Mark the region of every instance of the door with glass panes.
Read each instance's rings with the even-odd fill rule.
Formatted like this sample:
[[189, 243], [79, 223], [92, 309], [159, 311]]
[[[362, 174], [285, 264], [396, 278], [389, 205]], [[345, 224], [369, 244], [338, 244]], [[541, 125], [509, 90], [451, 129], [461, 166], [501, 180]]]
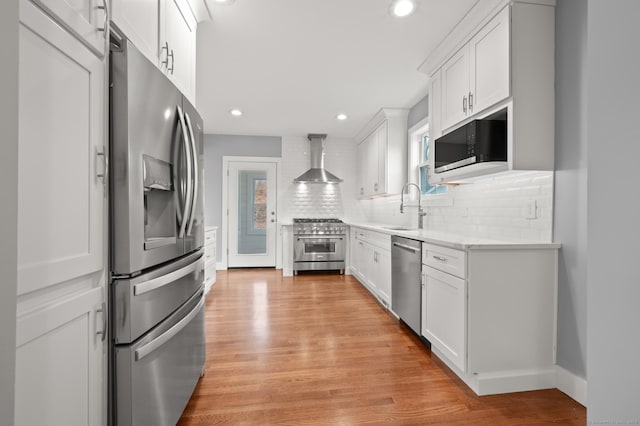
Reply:
[[276, 210], [276, 184], [277, 162], [230, 161], [228, 165], [228, 268], [247, 267], [276, 267], [276, 227], [277, 223]]

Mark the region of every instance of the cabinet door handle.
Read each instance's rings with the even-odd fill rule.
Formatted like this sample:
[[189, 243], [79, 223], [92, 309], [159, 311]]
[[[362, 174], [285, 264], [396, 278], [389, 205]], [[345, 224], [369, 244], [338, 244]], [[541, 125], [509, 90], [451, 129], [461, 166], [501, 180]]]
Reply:
[[465, 95], [463, 98], [463, 111], [466, 115], [467, 111], [467, 98]]
[[174, 52], [172, 48], [169, 54], [168, 55], [167, 60], [168, 62], [168, 58], [171, 57], [171, 67], [166, 69], [168, 70], [167, 71], [171, 73], [171, 75], [173, 75], [174, 67]]
[[472, 112], [473, 110], [473, 95], [470, 91], [469, 93], [469, 111]]
[[[96, 147], [96, 179], [102, 179], [103, 183], [106, 187], [108, 179], [108, 157], [104, 149], [98, 152]], [[98, 167], [100, 164], [102, 168], [99, 172]]]
[[101, 6], [97, 6], [97, 9], [102, 10], [104, 10], [104, 20], [103, 27], [98, 29], [99, 32], [103, 32], [105, 38], [107, 38], [108, 31], [107, 31], [110, 18], [109, 0], [103, 0], [103, 5]]
[[106, 303], [102, 302], [101, 308], [97, 309], [96, 312], [98, 313], [102, 313], [103, 319], [103, 323], [102, 330], [98, 331], [96, 331], [96, 335], [100, 335], [101, 337], [101, 341], [104, 341], [106, 337], [107, 331], [107, 320]]
[[445, 263], [447, 262], [447, 258], [435, 255], [431, 256], [435, 259]]
[[162, 46], [161, 51], [161, 57], [163, 51], [166, 51], [166, 55], [165, 60], [164, 59], [161, 63], [161, 65], [166, 66], [164, 67], [168, 69], [169, 53], [169, 48], [168, 43], [166, 40], [164, 46]]

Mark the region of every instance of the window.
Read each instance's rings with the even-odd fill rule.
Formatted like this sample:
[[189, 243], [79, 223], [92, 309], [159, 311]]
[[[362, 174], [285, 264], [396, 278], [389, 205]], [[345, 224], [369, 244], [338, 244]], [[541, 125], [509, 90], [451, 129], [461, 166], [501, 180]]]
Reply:
[[425, 118], [424, 123], [420, 123], [409, 130], [409, 150], [410, 154], [409, 159], [409, 181], [418, 183], [421, 189], [421, 195], [443, 194], [447, 192], [447, 186], [430, 185], [428, 180], [430, 145], [429, 129]]

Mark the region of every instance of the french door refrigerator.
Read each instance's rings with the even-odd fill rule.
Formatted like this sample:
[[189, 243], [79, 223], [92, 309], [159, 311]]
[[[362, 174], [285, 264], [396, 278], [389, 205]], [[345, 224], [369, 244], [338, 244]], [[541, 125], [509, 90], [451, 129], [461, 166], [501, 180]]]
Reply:
[[111, 319], [111, 423], [119, 425], [174, 425], [184, 409], [203, 371], [205, 356], [204, 301], [203, 289], [204, 269], [203, 245], [204, 235], [202, 203], [203, 123], [196, 110], [168, 79], [127, 40], [115, 34], [112, 38], [110, 57], [110, 256], [111, 270], [110, 293]]

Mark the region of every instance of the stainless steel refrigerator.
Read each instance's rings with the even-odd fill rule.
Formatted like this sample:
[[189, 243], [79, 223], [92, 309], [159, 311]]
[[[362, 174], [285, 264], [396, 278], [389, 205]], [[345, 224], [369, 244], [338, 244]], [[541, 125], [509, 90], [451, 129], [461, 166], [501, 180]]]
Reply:
[[203, 122], [195, 109], [164, 74], [149, 61], [127, 40], [116, 36], [112, 39], [110, 57], [110, 202], [111, 214], [110, 231], [111, 381], [112, 423], [119, 425], [174, 425], [184, 409], [203, 371], [205, 358], [204, 298], [203, 291], [204, 265], [203, 249], [204, 231], [202, 202]]

